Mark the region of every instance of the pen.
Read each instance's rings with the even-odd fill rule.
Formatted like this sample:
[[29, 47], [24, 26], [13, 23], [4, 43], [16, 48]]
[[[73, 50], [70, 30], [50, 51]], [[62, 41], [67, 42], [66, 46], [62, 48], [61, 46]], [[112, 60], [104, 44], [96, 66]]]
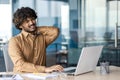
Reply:
[[13, 75], [12, 78], [13, 79], [17, 76], [15, 75]]

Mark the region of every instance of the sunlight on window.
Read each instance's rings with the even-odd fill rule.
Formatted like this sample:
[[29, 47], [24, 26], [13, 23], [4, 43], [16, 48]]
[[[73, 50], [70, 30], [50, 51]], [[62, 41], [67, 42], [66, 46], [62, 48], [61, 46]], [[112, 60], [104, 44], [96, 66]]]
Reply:
[[61, 24], [62, 34], [66, 35], [64, 36], [67, 37], [69, 36], [69, 6], [67, 5], [62, 5], [61, 8]]
[[12, 34], [11, 30], [12, 26], [12, 23], [11, 18], [12, 18], [11, 14], [12, 16], [11, 12], [12, 8], [11, 10], [11, 5], [9, 4], [0, 4], [0, 12], [1, 10], [0, 17], [0, 36], [2, 37], [6, 37], [6, 39], [9, 39], [10, 38]]

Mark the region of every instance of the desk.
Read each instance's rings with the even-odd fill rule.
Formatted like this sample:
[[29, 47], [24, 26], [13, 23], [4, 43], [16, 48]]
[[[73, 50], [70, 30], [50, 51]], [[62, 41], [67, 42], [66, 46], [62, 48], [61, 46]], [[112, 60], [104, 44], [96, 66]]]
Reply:
[[120, 67], [110, 66], [110, 73], [105, 75], [100, 74], [100, 70], [99, 66], [96, 70], [96, 71], [85, 74], [77, 76], [68, 76], [69, 79], [67, 80], [120, 80]]
[[[120, 80], [120, 67], [110, 66], [110, 73], [105, 75], [100, 74], [100, 69], [98, 66], [94, 72], [91, 72], [89, 73], [76, 76], [68, 76], [64, 79], [60, 79], [60, 77], [58, 77], [54, 79], [53, 78], [51, 79], [46, 79], [49, 80]], [[25, 78], [24, 80], [35, 80], [33, 79]], [[5, 74], [5, 72], [1, 72], [0, 74]]]

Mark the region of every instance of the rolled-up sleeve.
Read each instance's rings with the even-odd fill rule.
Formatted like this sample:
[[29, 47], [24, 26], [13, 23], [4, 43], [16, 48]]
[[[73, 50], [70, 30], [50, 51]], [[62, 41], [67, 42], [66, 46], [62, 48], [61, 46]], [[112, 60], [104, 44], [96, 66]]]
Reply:
[[22, 51], [19, 44], [15, 38], [11, 38], [13, 39], [10, 39], [8, 47], [8, 51], [10, 56], [12, 60], [14, 65], [14, 70], [13, 68], [14, 72], [44, 72], [45, 70], [45, 66], [36, 65], [32, 63], [26, 61], [23, 54], [22, 55]]

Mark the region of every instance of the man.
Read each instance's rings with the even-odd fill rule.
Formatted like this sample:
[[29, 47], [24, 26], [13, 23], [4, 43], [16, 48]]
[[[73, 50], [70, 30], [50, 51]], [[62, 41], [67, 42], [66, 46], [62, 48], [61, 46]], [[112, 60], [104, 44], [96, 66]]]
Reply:
[[15, 25], [17, 29], [21, 30], [21, 32], [17, 35], [13, 37], [9, 40], [9, 49], [8, 47], [9, 54], [13, 62], [14, 66], [13, 70], [15, 71], [13, 72], [45, 72], [62, 71], [63, 69], [63, 67], [59, 65], [54, 65], [50, 67], [46, 67], [46, 50], [47, 46], [53, 42], [57, 37], [59, 34], [59, 29], [55, 27], [50, 26], [50, 27], [43, 26], [39, 27], [36, 26], [36, 21], [37, 17], [36, 12], [32, 9], [28, 7], [23, 7], [19, 9], [14, 13], [13, 20], [13, 22]]

